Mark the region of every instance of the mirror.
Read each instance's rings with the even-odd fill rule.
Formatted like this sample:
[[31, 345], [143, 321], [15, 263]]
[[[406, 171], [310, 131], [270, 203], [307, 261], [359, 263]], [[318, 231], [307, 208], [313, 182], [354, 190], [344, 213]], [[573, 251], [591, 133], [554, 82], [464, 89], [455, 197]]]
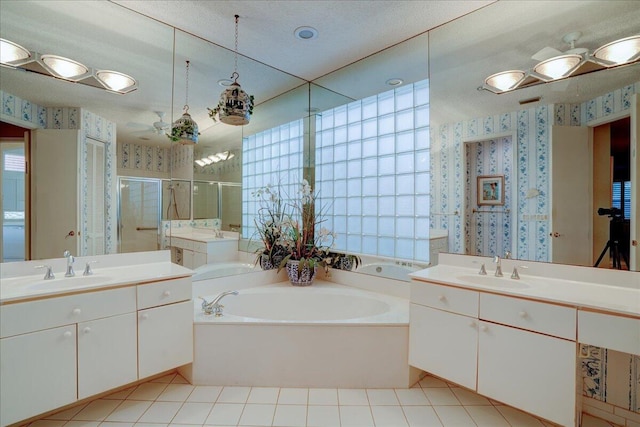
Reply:
[[219, 205], [219, 197], [220, 195], [218, 182], [212, 181], [194, 181], [193, 194], [193, 219], [220, 218]]
[[[625, 115], [621, 105], [637, 88], [640, 64], [593, 73], [497, 95], [487, 91], [478, 91], [485, 78], [497, 72], [512, 69], [530, 69], [538, 62], [530, 57], [546, 45], [562, 51], [570, 48], [561, 40], [566, 33], [579, 31], [583, 34], [574, 45], [592, 51], [610, 41], [637, 34], [640, 10], [633, 1], [580, 3], [562, 0], [551, 7], [541, 2], [498, 2], [430, 31], [431, 145], [433, 163], [432, 180], [432, 230], [445, 229], [449, 231], [448, 244], [451, 252], [493, 256], [508, 250], [520, 259], [567, 263], [576, 263], [557, 244], [566, 239], [572, 253], [588, 232], [587, 223], [603, 221], [594, 214], [599, 205], [591, 206], [576, 214], [586, 219], [582, 222], [551, 199], [551, 193], [590, 191], [568, 186], [573, 185], [592, 187], [593, 183], [554, 180], [551, 171], [552, 134], [558, 130], [553, 125], [572, 125], [607, 121], [602, 104], [608, 103], [611, 121]], [[505, 206], [477, 206], [475, 199], [464, 198], [475, 186], [476, 175], [502, 175], [507, 177]], [[575, 239], [561, 227], [572, 221], [583, 225], [577, 230]], [[591, 251], [581, 265], [592, 265], [602, 246], [594, 241], [593, 262]], [[541, 101], [523, 104], [523, 100], [539, 98]], [[599, 111], [587, 120], [596, 104]], [[605, 154], [604, 160], [608, 169], [609, 156]], [[603, 202], [609, 208], [610, 197]], [[494, 150], [498, 155], [490, 155], [488, 150]], [[464, 185], [467, 170], [469, 183]], [[590, 199], [590, 193], [579, 193]]]

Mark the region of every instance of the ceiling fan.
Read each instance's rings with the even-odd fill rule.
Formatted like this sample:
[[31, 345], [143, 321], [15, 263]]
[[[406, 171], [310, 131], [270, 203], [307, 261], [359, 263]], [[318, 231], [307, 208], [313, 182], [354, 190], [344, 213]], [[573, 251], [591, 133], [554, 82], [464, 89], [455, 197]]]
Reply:
[[575, 54], [581, 55], [588, 52], [588, 49], [585, 48], [575, 47], [575, 43], [579, 40], [582, 35], [582, 33], [578, 31], [565, 34], [562, 39], [569, 47], [569, 49], [565, 51], [561, 51], [552, 47], [547, 46], [532, 55], [532, 59], [540, 62], [555, 57], [562, 55]]
[[127, 126], [133, 128], [145, 128], [142, 130], [135, 133], [147, 133], [151, 132], [158, 135], [165, 135], [172, 125], [168, 122], [164, 122], [165, 112], [157, 111], [153, 112], [158, 116], [158, 120], [151, 125], [147, 125], [139, 123], [127, 123]]

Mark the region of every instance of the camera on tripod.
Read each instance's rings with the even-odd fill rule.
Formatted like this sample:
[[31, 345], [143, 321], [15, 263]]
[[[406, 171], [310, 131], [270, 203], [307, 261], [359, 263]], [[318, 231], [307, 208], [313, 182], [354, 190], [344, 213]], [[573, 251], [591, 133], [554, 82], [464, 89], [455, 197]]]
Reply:
[[618, 208], [612, 207], [610, 208], [599, 208], [597, 212], [599, 216], [603, 216], [607, 215], [611, 218], [622, 218], [623, 216], [623, 211]]
[[623, 212], [620, 208], [613, 207], [609, 208], [599, 208], [597, 212], [599, 216], [607, 216], [610, 218], [609, 239], [594, 266], [597, 267], [609, 249], [613, 263], [613, 268], [621, 269], [623, 259], [626, 264], [628, 269], [629, 263], [629, 221], [625, 220]]

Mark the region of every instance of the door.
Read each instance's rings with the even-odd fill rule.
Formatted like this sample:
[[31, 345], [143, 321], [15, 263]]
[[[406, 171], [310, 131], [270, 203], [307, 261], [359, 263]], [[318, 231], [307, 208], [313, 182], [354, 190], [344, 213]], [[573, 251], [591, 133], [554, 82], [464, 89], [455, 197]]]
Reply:
[[632, 96], [631, 117], [631, 136], [630, 140], [631, 160], [631, 211], [630, 234], [631, 243], [630, 246], [630, 270], [635, 271], [640, 271], [640, 226], [637, 219], [640, 218], [640, 123], [640, 97], [637, 93]]
[[125, 253], [157, 250], [160, 221], [160, 180], [155, 179], [131, 178], [119, 177], [118, 194], [119, 212], [118, 216], [119, 244], [118, 253]]
[[592, 264], [591, 185], [591, 160], [588, 128], [573, 126], [553, 126], [551, 132], [551, 201], [550, 236], [551, 262], [557, 263], [588, 266]]
[[0, 221], [2, 225], [0, 232], [0, 262], [25, 261], [26, 257], [26, 232], [28, 224], [26, 220], [27, 200], [25, 149], [25, 141], [12, 140], [8, 141], [2, 140], [0, 144], [0, 186], [2, 190], [0, 202]]
[[91, 138], [86, 138], [86, 192], [82, 195], [87, 199], [83, 201], [83, 206], [86, 206], [86, 216], [85, 220], [86, 228], [86, 236], [82, 239], [84, 247], [82, 253], [85, 255], [102, 255], [106, 253], [105, 179], [106, 168], [105, 165], [105, 143]]

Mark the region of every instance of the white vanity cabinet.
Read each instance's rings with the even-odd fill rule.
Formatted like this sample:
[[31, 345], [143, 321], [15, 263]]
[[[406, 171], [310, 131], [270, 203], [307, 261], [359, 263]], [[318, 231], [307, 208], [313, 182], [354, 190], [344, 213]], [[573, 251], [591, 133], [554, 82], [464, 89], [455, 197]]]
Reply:
[[478, 377], [477, 392], [564, 426], [574, 426], [576, 417], [576, 344], [575, 340], [576, 322], [576, 308], [562, 306], [485, 293], [480, 293], [480, 318], [478, 348]]
[[562, 306], [431, 283], [413, 282], [411, 288], [409, 361], [411, 365], [489, 397], [565, 426], [574, 426], [576, 417], [576, 308]]
[[0, 425], [5, 426], [44, 412], [72, 403], [76, 400], [76, 325], [69, 325], [0, 339]]
[[585, 310], [579, 310], [578, 315], [578, 343], [587, 344], [606, 348], [634, 355], [640, 355], [640, 318], [623, 316], [603, 313]]
[[189, 363], [193, 362], [193, 305], [191, 301], [191, 278], [178, 279], [137, 286], [138, 304], [138, 362], [140, 379]]
[[471, 389], [476, 389], [477, 358], [478, 292], [437, 285], [420, 285], [412, 287], [410, 310], [410, 328], [409, 361], [411, 365]]
[[193, 306], [191, 300], [191, 277], [185, 276], [150, 282], [113, 283], [102, 288], [76, 293], [52, 294], [46, 297], [17, 300], [0, 304], [0, 426], [6, 426], [98, 394], [192, 362], [193, 358]]

